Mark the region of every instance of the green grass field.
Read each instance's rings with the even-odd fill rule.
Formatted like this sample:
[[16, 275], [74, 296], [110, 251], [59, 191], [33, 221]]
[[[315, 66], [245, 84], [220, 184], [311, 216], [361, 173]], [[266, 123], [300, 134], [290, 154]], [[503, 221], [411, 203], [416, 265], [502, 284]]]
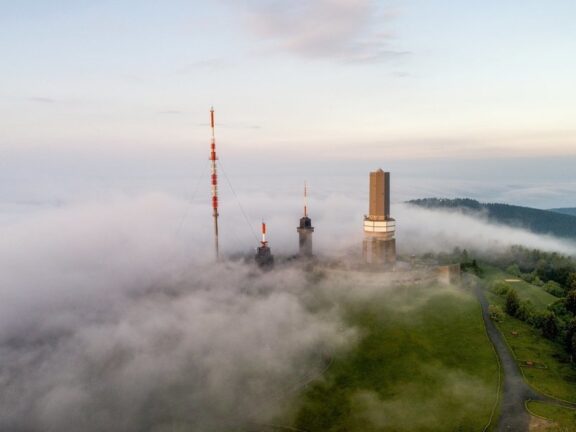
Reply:
[[[570, 364], [563, 349], [557, 344], [544, 338], [540, 331], [517, 319], [507, 316], [502, 322], [496, 323], [514, 354], [528, 383], [536, 389], [551, 396], [576, 403], [576, 371]], [[541, 308], [543, 304], [547, 302], [547, 297], [558, 300], [553, 296], [547, 293], [541, 288], [523, 282], [512, 284], [522, 300], [531, 299], [534, 305]], [[488, 268], [483, 278], [489, 283], [513, 277], [493, 268]], [[487, 290], [486, 294], [490, 303], [504, 307], [505, 299]], [[529, 285], [533, 288], [525, 290], [519, 289], [516, 285], [523, 286]], [[534, 367], [528, 367], [525, 361], [533, 361]], [[537, 304], [535, 298], [545, 299]], [[535, 295], [538, 290], [542, 292]], [[514, 331], [517, 335], [513, 336]]]
[[[482, 269], [484, 270], [483, 279], [489, 283], [502, 282], [517, 291], [520, 300], [528, 300], [535, 306], [536, 310], [545, 311], [547, 306], [557, 301], [558, 298], [548, 293], [541, 287], [523, 281], [494, 267], [483, 266]], [[518, 280], [513, 283], [512, 280]]]
[[[471, 294], [455, 289], [432, 287], [406, 287], [397, 289], [385, 288], [380, 296], [367, 296], [362, 300], [348, 300], [338, 305], [345, 310], [349, 323], [359, 329], [362, 336], [357, 346], [345, 355], [335, 359], [332, 366], [321, 380], [309, 386], [301, 395], [293, 423], [295, 427], [311, 432], [430, 431], [479, 431], [487, 424], [497, 397], [498, 371], [496, 356], [485, 332], [479, 305]], [[362, 285], [353, 288], [362, 291]]]
[[527, 402], [527, 407], [530, 412], [538, 416], [543, 417], [554, 422], [555, 423], [554, 427], [547, 429], [550, 432], [576, 432], [576, 410], [571, 409], [559, 406], [551, 405], [546, 403], [535, 401]]
[[[548, 395], [576, 403], [576, 370], [571, 366], [561, 348], [556, 344], [542, 337], [540, 332], [522, 321], [507, 316], [503, 321], [497, 324], [519, 363], [526, 379], [530, 385]], [[531, 367], [526, 366], [526, 361], [532, 361], [535, 365]], [[512, 332], [517, 332], [516, 336], [512, 336]]]

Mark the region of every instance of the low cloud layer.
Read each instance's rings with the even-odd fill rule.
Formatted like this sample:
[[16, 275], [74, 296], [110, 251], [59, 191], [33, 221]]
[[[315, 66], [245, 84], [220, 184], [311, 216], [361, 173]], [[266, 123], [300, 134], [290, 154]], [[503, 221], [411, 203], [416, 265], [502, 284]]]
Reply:
[[482, 253], [488, 253], [502, 251], [514, 245], [520, 245], [530, 248], [559, 252], [570, 255], [576, 255], [576, 243], [551, 236], [546, 236], [533, 233], [519, 227], [518, 228], [492, 223], [483, 218], [463, 214], [458, 211], [432, 210], [404, 204], [397, 206], [395, 216], [398, 220], [398, 241], [402, 249], [407, 253], [441, 252], [453, 250], [455, 247], [464, 248]]
[[262, 40], [265, 46], [271, 50], [285, 52], [305, 58], [314, 59], [330, 59], [345, 62], [376, 62], [404, 55], [407, 53], [394, 50], [390, 45], [391, 36], [387, 23], [391, 15], [384, 12], [375, 0], [295, 0], [290, 2], [271, 0], [251, 0], [241, 4], [247, 27], [251, 33]]
[[1, 227], [5, 241], [0, 248], [3, 269], [0, 273], [0, 383], [3, 389], [0, 399], [0, 429], [15, 431], [103, 431], [180, 430], [228, 430], [242, 428], [251, 423], [265, 422], [282, 412], [293, 396], [296, 389], [322, 371], [326, 358], [348, 344], [352, 331], [343, 327], [336, 312], [311, 313], [300, 295], [308, 286], [304, 273], [291, 268], [261, 276], [254, 267], [231, 263], [215, 266], [206, 255], [204, 240], [186, 249], [187, 238], [180, 242], [173, 228], [182, 208], [179, 201], [159, 196], [149, 196], [126, 202], [112, 202], [50, 211], [22, 222]]
[[[319, 375], [332, 355], [355, 346], [356, 330], [345, 325], [336, 304], [344, 299], [348, 301], [382, 295], [383, 281], [371, 288], [367, 281], [349, 281], [345, 272], [332, 289], [310, 284], [306, 273], [296, 267], [281, 267], [263, 275], [252, 265], [230, 262], [214, 265], [209, 209], [203, 204], [193, 204], [165, 195], [153, 194], [130, 198], [123, 197], [90, 204], [63, 205], [0, 223], [0, 263], [0, 386], [0, 429], [14, 431], [145, 431], [197, 430], [226, 431], [273, 420], [284, 411], [302, 385]], [[455, 246], [486, 252], [516, 244], [573, 254], [573, 244], [490, 223], [467, 215], [396, 205], [392, 209], [398, 225], [398, 249], [403, 253], [451, 250]], [[315, 227], [315, 251], [320, 256], [359, 257], [362, 236], [361, 221], [364, 199], [331, 194], [311, 200]], [[280, 201], [276, 195], [254, 194], [239, 197], [249, 216], [258, 209], [268, 209], [272, 250], [279, 255], [293, 255], [297, 246], [296, 222], [300, 216], [288, 194]], [[232, 201], [222, 206], [222, 243], [225, 254], [250, 251], [258, 243]], [[367, 288], [361, 292], [348, 289], [358, 283]], [[313, 301], [316, 296], [325, 300], [321, 308]]]

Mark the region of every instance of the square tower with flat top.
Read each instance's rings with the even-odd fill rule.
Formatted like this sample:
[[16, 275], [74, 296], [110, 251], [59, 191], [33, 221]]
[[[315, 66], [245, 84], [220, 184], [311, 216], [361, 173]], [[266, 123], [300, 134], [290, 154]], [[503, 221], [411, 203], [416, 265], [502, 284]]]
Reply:
[[369, 218], [375, 220], [385, 220], [390, 217], [390, 173], [380, 169], [370, 173], [370, 185]]
[[364, 217], [364, 231], [363, 254], [364, 258], [367, 263], [389, 267], [393, 266], [396, 261], [395, 220], [390, 217], [390, 173], [380, 169], [370, 173], [369, 200], [369, 214]]

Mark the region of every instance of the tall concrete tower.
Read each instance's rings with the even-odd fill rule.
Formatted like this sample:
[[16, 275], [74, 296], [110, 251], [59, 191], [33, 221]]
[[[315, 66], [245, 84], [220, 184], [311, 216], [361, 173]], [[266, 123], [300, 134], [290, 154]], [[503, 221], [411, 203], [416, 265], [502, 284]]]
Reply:
[[396, 261], [395, 220], [390, 217], [390, 173], [379, 169], [370, 173], [369, 206], [369, 214], [364, 217], [364, 229], [363, 256], [367, 263], [374, 264], [378, 264], [388, 267], [393, 266]]
[[299, 235], [299, 253], [300, 257], [312, 257], [312, 234], [314, 231], [311, 220], [308, 216], [307, 209], [307, 187], [305, 183], [304, 188], [304, 213], [302, 218], [300, 218], [300, 226], [296, 228]]

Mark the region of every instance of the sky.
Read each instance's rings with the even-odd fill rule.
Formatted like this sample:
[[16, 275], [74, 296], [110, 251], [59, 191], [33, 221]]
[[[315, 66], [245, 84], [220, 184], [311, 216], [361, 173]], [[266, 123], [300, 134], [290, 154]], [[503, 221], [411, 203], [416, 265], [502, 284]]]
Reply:
[[[365, 177], [366, 171], [377, 167], [392, 170], [398, 180], [397, 201], [427, 195], [467, 195], [490, 201], [499, 200], [545, 208], [575, 205], [576, 130], [573, 121], [576, 104], [576, 58], [575, 2], [568, 0], [523, 0], [474, 2], [410, 0], [262, 0], [168, 1], [4, 0], [0, 2], [0, 117], [0, 169], [5, 197], [17, 193], [26, 199], [36, 199], [30, 191], [46, 189], [46, 179], [66, 178], [64, 183], [107, 180], [111, 190], [144, 178], [139, 188], [169, 188], [179, 181], [189, 185], [206, 163], [209, 107], [216, 107], [217, 135], [221, 152], [235, 176], [252, 175], [254, 182], [266, 183], [263, 174], [285, 172], [301, 179], [321, 172]], [[54, 194], [44, 193], [44, 199], [55, 200]], [[47, 188], [61, 191], [62, 183]]]
[[[224, 254], [253, 253], [260, 221], [266, 219], [271, 248], [278, 258], [297, 251], [296, 224], [302, 213], [303, 180], [308, 181], [310, 215], [315, 226], [314, 249], [320, 256], [359, 257], [363, 215], [367, 211], [368, 171], [380, 167], [392, 172], [392, 216], [396, 217], [399, 253], [451, 251], [455, 246], [492, 254], [513, 244], [574, 255], [575, 244], [460, 214], [411, 208], [401, 201], [429, 196], [466, 197], [546, 208], [576, 206], [575, 85], [576, 3], [571, 1], [339, 0], [91, 0], [0, 0], [0, 359], [0, 382], [8, 389], [0, 394], [0, 430], [105, 430], [140, 431], [152, 424], [174, 429], [174, 419], [183, 419], [197, 430], [229, 430], [243, 422], [266, 421], [287, 404], [288, 393], [271, 395], [268, 388], [292, 389], [295, 374], [308, 380], [322, 369], [326, 354], [352, 348], [356, 329], [345, 326], [339, 309], [319, 310], [313, 299], [323, 292], [311, 289], [303, 272], [289, 266], [257, 277], [251, 267], [229, 261], [213, 266], [209, 171], [209, 106], [216, 108], [220, 182], [220, 245]], [[373, 295], [346, 285], [327, 282], [331, 295]]]

